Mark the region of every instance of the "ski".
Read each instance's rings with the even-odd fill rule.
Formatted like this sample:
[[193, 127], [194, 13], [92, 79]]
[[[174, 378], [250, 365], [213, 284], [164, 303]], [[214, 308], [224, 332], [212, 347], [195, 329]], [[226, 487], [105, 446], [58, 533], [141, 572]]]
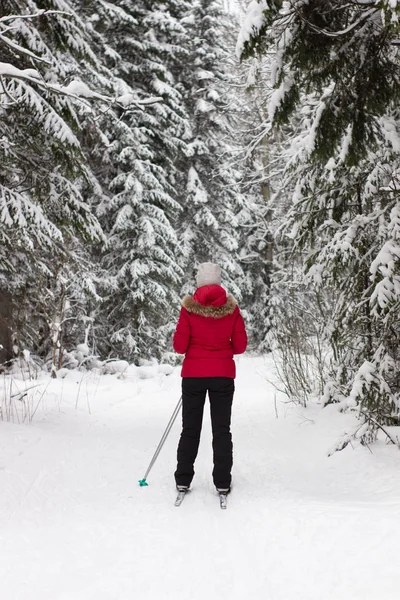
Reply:
[[225, 493], [219, 493], [220, 507], [221, 509], [226, 510], [227, 508], [227, 494]]
[[188, 490], [181, 490], [183, 491], [178, 491], [178, 493], [175, 502], [175, 506], [178, 507], [180, 506], [183, 501]]
[[[178, 490], [178, 492], [174, 503], [176, 507], [179, 507], [182, 503], [186, 495], [189, 490]], [[227, 493], [221, 492], [223, 493], [219, 493], [220, 507], [221, 509], [226, 510], [227, 508]]]

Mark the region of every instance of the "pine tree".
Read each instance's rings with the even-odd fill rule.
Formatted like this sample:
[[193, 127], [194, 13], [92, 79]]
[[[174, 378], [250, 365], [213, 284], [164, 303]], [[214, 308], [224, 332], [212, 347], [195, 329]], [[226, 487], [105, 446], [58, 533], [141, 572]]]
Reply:
[[399, 115], [397, 100], [400, 90], [400, 71], [396, 41], [399, 7], [393, 2], [311, 2], [252, 2], [239, 41], [243, 58], [276, 47], [276, 53], [269, 110], [275, 126], [293, 126], [295, 119], [300, 125], [297, 136], [293, 135], [287, 159], [285, 184], [293, 189], [293, 206], [289, 214], [288, 229], [304, 262], [307, 285], [312, 285], [316, 291], [333, 290], [334, 305], [325, 323], [325, 335], [332, 348], [331, 372], [325, 388], [325, 401], [341, 401], [348, 406], [357, 406], [370, 424], [397, 421], [400, 398], [399, 372], [400, 360], [399, 350], [400, 330], [395, 316], [400, 306], [399, 268], [400, 244], [398, 225], [399, 203]]
[[87, 98], [96, 96], [85, 83], [70, 80], [84, 70], [83, 63], [93, 75], [98, 65], [81, 22], [68, 4], [61, 0], [42, 2], [7, 0], [0, 8], [0, 44], [2, 51], [0, 105], [2, 136], [0, 147], [0, 210], [2, 217], [0, 261], [1, 288], [8, 293], [15, 310], [11, 318], [14, 341], [21, 349], [26, 345], [45, 355], [52, 342], [59, 344], [60, 325], [59, 314], [64, 311], [61, 307], [94, 287], [85, 265], [85, 244], [102, 237], [101, 229], [88, 201], [96, 183], [85, 161], [78, 137], [83, 119], [93, 114]]
[[106, 195], [98, 207], [97, 212], [107, 236], [102, 263], [106, 301], [101, 305], [99, 316], [101, 323], [97, 334], [100, 351], [136, 360], [140, 357], [159, 356], [166, 350], [178, 304], [177, 291], [181, 277], [181, 271], [176, 259], [178, 246], [174, 223], [180, 210], [176, 192], [177, 158], [182, 150], [188, 125], [181, 94], [173, 72], [186, 53], [180, 42], [186, 34], [175, 13], [179, 15], [180, 3], [152, 2], [126, 2], [91, 3], [85, 7], [86, 19], [92, 23], [96, 33], [107, 47], [106, 57], [108, 66], [118, 78], [120, 89], [119, 101], [126, 106], [118, 121], [104, 117], [102, 129], [108, 142], [104, 163], [108, 165], [100, 176]]
[[184, 18], [188, 33], [188, 55], [179, 77], [183, 91], [186, 110], [191, 118], [191, 131], [180, 166], [181, 177], [181, 202], [183, 207], [178, 231], [182, 250], [181, 264], [185, 274], [185, 281], [192, 280], [197, 264], [210, 260], [220, 264], [224, 273], [224, 280], [230, 290], [240, 298], [244, 276], [239, 257], [239, 229], [238, 214], [245, 204], [239, 185], [241, 173], [235, 164], [239, 145], [235, 139], [232, 117], [236, 103], [230, 86], [230, 54], [227, 48], [230, 24], [228, 16], [222, 9], [220, 2], [208, 0], [195, 0]]
[[268, 135], [268, 117], [265, 111], [264, 78], [269, 70], [269, 58], [261, 60], [254, 59], [249, 69], [239, 68], [235, 91], [241, 107], [236, 128], [242, 146], [240, 154], [243, 176], [241, 184], [242, 192], [246, 200], [245, 205], [239, 214], [240, 250], [240, 259], [245, 275], [245, 280], [242, 306], [246, 315], [246, 325], [250, 335], [250, 342], [255, 350], [261, 352], [270, 351], [270, 342], [268, 334], [270, 329], [270, 296], [271, 278], [274, 253], [273, 232], [279, 221], [282, 189], [280, 185], [282, 169], [276, 159], [279, 146], [279, 142]]

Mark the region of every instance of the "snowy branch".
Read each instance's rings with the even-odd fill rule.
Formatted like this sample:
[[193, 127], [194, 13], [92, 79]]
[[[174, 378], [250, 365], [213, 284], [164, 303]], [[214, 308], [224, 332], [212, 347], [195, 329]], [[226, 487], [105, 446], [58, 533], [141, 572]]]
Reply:
[[37, 17], [45, 16], [51, 14], [60, 14], [69, 16], [73, 16], [71, 14], [64, 11], [50, 10], [41, 9], [37, 13], [25, 15], [11, 15], [5, 16], [0, 18], [0, 24], [6, 22], [15, 20], [26, 19], [39, 18]]
[[[20, 53], [28, 56], [34, 60], [40, 62], [50, 65], [50, 61], [47, 60], [35, 54], [26, 48], [23, 47], [8, 38], [4, 34], [12, 29], [8, 26], [6, 30], [0, 31], [0, 40], [12, 48]], [[42, 10], [35, 14], [25, 15], [11, 15], [0, 18], [0, 24], [16, 20], [23, 19], [31, 19], [51, 14], [61, 14], [71, 16], [70, 14], [63, 11], [46, 10]]]
[[17, 44], [8, 38], [3, 35], [2, 36], [2, 32], [0, 32], [0, 40], [18, 52], [22, 54], [24, 54], [28, 56], [34, 60], [50, 65], [51, 63], [47, 60], [43, 58], [38, 56], [29, 50]]
[[395, 445], [400, 449], [400, 444], [393, 439], [393, 438], [383, 426], [369, 413], [369, 414], [364, 412], [360, 410], [360, 412], [366, 420], [366, 421], [370, 421], [375, 426], [381, 430], [387, 437], [390, 441], [391, 443]]
[[303, 19], [302, 20], [306, 21], [308, 26], [315, 31], [323, 34], [329, 37], [337, 37], [345, 35], [349, 33], [370, 18], [375, 13], [379, 12], [379, 8], [372, 8], [362, 15], [358, 20], [342, 30], [336, 31], [329, 31], [325, 29], [317, 27], [312, 23]]
[[[82, 81], [74, 80], [66, 86], [62, 86], [57, 84], [50, 84], [43, 79], [38, 71], [31, 69], [20, 70], [9, 63], [4, 63], [0, 62], [0, 78], [6, 77], [13, 79], [17, 79], [37, 85], [42, 89], [60, 96], [69, 97], [79, 101], [87, 100], [102, 101], [111, 105], [116, 105], [125, 110], [129, 106], [134, 105], [142, 109], [143, 106], [150, 105], [162, 101], [162, 97], [155, 97], [142, 100], [134, 99], [133, 94], [127, 94], [123, 96], [115, 98], [97, 93], [93, 91]], [[15, 102], [7, 92], [3, 86], [4, 92]]]

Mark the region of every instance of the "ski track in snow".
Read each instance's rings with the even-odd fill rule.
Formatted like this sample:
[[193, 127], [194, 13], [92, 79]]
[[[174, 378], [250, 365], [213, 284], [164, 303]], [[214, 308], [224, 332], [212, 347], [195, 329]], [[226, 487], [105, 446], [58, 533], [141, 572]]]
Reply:
[[65, 380], [51, 382], [43, 405], [30, 426], [0, 423], [0, 576], [2, 600], [212, 600], [226, 597], [232, 600], [390, 600], [398, 597], [398, 570], [400, 550], [400, 452], [380, 441], [369, 449], [358, 445], [327, 458], [326, 453], [355, 417], [338, 413], [335, 407], [296, 408], [277, 393], [277, 419], [274, 406], [274, 389], [261, 376], [273, 377], [271, 359], [244, 357], [239, 360], [233, 416], [234, 455], [234, 485], [226, 511], [222, 511], [211, 480], [211, 433], [207, 408], [193, 487], [180, 507], [176, 509], [173, 476], [180, 425], [177, 421], [148, 479], [149, 487], [138, 486], [180, 395], [179, 368], [169, 376], [159, 375], [149, 380], [119, 379], [114, 375], [96, 376], [83, 374], [72, 371]]

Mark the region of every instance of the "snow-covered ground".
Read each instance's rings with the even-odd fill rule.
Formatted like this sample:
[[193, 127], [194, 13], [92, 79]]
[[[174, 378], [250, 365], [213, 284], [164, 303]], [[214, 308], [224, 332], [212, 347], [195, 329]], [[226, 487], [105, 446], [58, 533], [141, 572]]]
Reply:
[[382, 441], [369, 448], [356, 445], [327, 458], [327, 451], [353, 422], [353, 416], [340, 414], [335, 407], [297, 408], [278, 395], [275, 410], [274, 389], [262, 377], [273, 377], [270, 359], [246, 357], [239, 359], [233, 422], [235, 452], [234, 485], [227, 511], [221, 511], [211, 481], [211, 435], [207, 412], [193, 489], [180, 508], [174, 507], [175, 494], [173, 476], [180, 425], [177, 421], [150, 476], [147, 489], [138, 486], [180, 395], [179, 369], [168, 375], [149, 370], [147, 379], [128, 371], [124, 380], [112, 375], [70, 372], [65, 379], [50, 382], [31, 425], [0, 423], [0, 592], [2, 600], [135, 600], [247, 600], [394, 600], [400, 593], [398, 574], [400, 550], [400, 452]]

